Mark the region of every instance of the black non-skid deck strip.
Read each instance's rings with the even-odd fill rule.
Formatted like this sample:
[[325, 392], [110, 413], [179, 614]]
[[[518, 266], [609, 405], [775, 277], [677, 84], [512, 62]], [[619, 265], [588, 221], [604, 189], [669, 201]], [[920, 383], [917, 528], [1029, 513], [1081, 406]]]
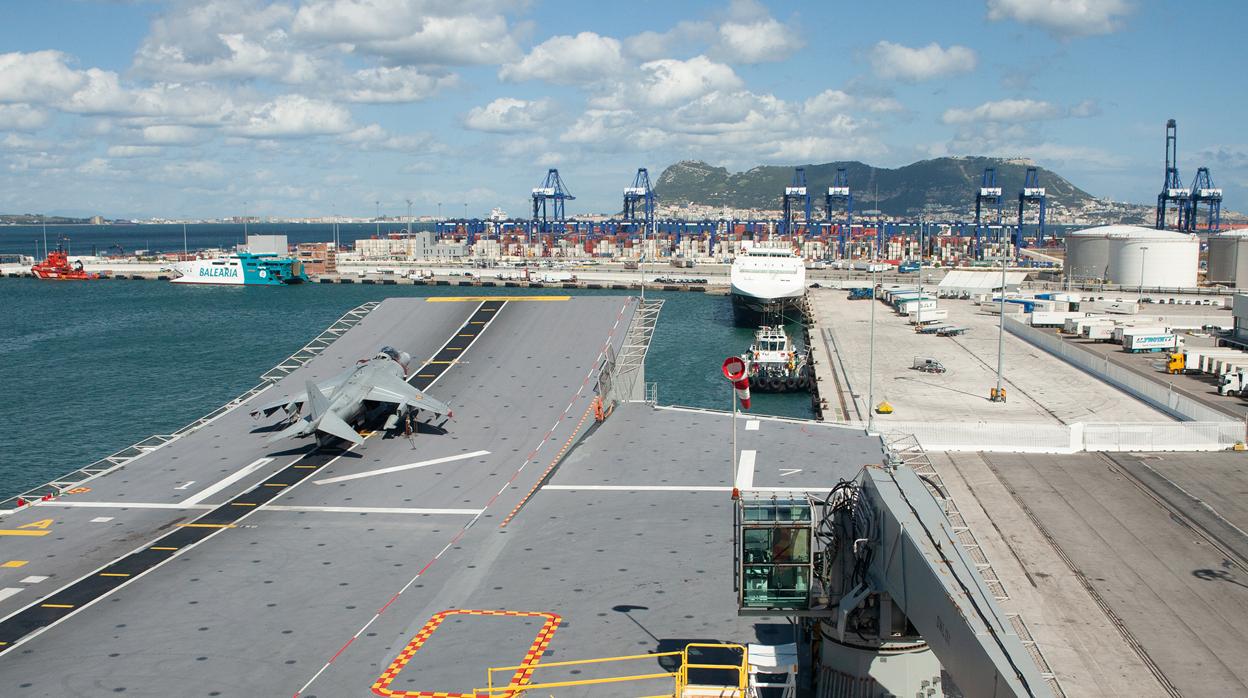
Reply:
[[[168, 560], [179, 552], [231, 527], [278, 496], [284, 490], [297, 484], [352, 448], [346, 441], [335, 440], [317, 447], [262, 482], [192, 521], [178, 523], [173, 531], [22, 609], [0, 622], [0, 655], [12, 648], [24, 637], [65, 618]], [[411, 374], [408, 383], [423, 391], [454, 364], [491, 322], [507, 301], [502, 299], [484, 301], [431, 359]]]

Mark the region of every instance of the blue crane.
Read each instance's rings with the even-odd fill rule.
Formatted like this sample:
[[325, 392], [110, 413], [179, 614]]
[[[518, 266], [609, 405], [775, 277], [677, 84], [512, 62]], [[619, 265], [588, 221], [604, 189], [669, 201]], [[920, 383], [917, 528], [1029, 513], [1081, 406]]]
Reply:
[[1205, 204], [1208, 208], [1206, 228], [1210, 231], [1216, 231], [1220, 229], [1220, 211], [1222, 200], [1222, 190], [1214, 186], [1208, 167], [1199, 167], [1190, 189], [1184, 228], [1189, 231], [1196, 231], [1198, 226], [1199, 210], [1200, 204]]
[[1155, 227], [1163, 230], [1166, 226], [1167, 210], [1170, 202], [1174, 202], [1178, 216], [1178, 228], [1185, 228], [1187, 224], [1190, 192], [1182, 186], [1177, 166], [1177, 125], [1175, 119], [1169, 119], [1166, 124], [1166, 140], [1165, 177], [1162, 189], [1158, 196], [1157, 202]]
[[532, 219], [543, 232], [547, 227], [547, 220], [563, 221], [565, 217], [565, 201], [576, 199], [565, 186], [556, 168], [550, 168], [541, 186], [532, 190]]
[[838, 232], [838, 256], [842, 258], [845, 254], [846, 240], [852, 229], [853, 209], [853, 199], [848, 180], [847, 167], [838, 167], [832, 185], [828, 187], [825, 199], [825, 208], [828, 222], [833, 222], [834, 212], [838, 202], [844, 202], [845, 222]]
[[639, 168], [631, 186], [625, 189], [623, 193], [623, 218], [626, 223], [643, 223], [647, 232], [654, 222], [656, 197], [652, 189], [647, 168]]
[[1038, 203], [1039, 209], [1038, 224], [1036, 238], [1038, 243], [1043, 244], [1046, 213], [1046, 201], [1047, 197], [1045, 188], [1039, 185], [1038, 172], [1037, 167], [1027, 167], [1025, 175], [1025, 180], [1018, 197], [1018, 224], [1014, 238], [1015, 250], [1020, 249], [1023, 241], [1024, 210], [1027, 203], [1032, 202]]
[[986, 167], [982, 176], [981, 187], [977, 190], [975, 200], [975, 255], [978, 259], [982, 254], [981, 236], [982, 232], [982, 214], [985, 204], [991, 207], [995, 207], [996, 212], [995, 225], [1000, 226], [1002, 222], [1002, 188], [997, 184], [996, 167]]
[[784, 229], [780, 232], [792, 236], [794, 232], [794, 213], [793, 204], [801, 202], [804, 212], [804, 224], [809, 227], [811, 220], [812, 207], [804, 167], [795, 168], [791, 186], [785, 188], [783, 198], [783, 219]]

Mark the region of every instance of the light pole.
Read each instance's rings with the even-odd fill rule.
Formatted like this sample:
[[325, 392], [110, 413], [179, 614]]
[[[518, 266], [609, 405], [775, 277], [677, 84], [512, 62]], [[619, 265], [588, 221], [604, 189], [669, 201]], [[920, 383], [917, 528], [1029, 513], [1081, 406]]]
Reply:
[[1001, 257], [1001, 286], [1000, 290], [998, 355], [997, 368], [996, 400], [1002, 401], [1003, 377], [1003, 346], [1004, 336], [1007, 252], [1004, 231], [1004, 226], [999, 236], [1000, 246], [999, 253]]
[[870, 264], [871, 272], [871, 291], [870, 300], [871, 304], [869, 330], [869, 357], [868, 380], [868, 424], [867, 429], [869, 433], [874, 427], [874, 399], [873, 395], [874, 381], [874, 341], [875, 337], [874, 332], [875, 327], [874, 320], [877, 301], [875, 296], [877, 264], [873, 253]]
[[1140, 274], [1139, 285], [1140, 289], [1138, 293], [1142, 294], [1145, 270], [1145, 262], [1146, 254], [1148, 250], [1148, 246], [1142, 246], [1141, 251]]

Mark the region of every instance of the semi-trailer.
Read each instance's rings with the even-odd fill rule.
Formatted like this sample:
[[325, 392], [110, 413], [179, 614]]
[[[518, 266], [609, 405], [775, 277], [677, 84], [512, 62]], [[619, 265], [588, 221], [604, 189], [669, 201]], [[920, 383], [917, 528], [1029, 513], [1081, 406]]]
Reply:
[[1131, 353], [1154, 352], [1177, 349], [1181, 343], [1181, 338], [1172, 333], [1142, 332], [1137, 333], [1128, 331], [1122, 334], [1122, 343], [1125, 351]]
[[913, 311], [908, 313], [908, 320], [909, 324], [930, 324], [945, 321], [948, 317], [948, 311], [944, 309], [933, 308], [929, 309], [925, 307], [920, 311]]

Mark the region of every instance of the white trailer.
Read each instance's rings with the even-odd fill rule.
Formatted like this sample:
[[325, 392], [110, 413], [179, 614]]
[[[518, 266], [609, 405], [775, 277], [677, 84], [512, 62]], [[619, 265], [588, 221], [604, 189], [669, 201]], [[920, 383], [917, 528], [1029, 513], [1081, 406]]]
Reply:
[[1226, 373], [1231, 372], [1241, 367], [1248, 367], [1248, 354], [1240, 353], [1236, 355], [1225, 355], [1210, 358], [1207, 363], [1209, 367], [1206, 373], [1213, 375], [1222, 375]]
[[1078, 335], [1082, 335], [1084, 327], [1093, 324], [1113, 324], [1112, 320], [1103, 316], [1085, 316], [1070, 319], [1063, 323], [1063, 331], [1068, 334]]
[[898, 314], [909, 315], [921, 310], [925, 313], [937, 309], [937, 300], [925, 298], [923, 299], [905, 300], [898, 302], [896, 306]]
[[1222, 372], [1216, 370], [1215, 364], [1224, 361], [1241, 360], [1248, 359], [1248, 354], [1237, 350], [1230, 350], [1230, 351], [1219, 353], [1205, 354], [1201, 356], [1199, 369], [1201, 373], [1214, 374], [1218, 374]]
[[1162, 334], [1169, 333], [1169, 328], [1151, 325], [1118, 325], [1113, 329], [1111, 342], [1122, 344], [1125, 335], [1130, 333], [1141, 334]]
[[1182, 350], [1183, 360], [1183, 373], [1197, 373], [1202, 371], [1201, 364], [1205, 357], [1212, 355], [1218, 355], [1230, 353], [1237, 353], [1236, 350], [1218, 347], [1189, 347]]
[[1064, 327], [1066, 322], [1072, 319], [1082, 318], [1083, 314], [1078, 312], [1060, 311], [1044, 311], [1037, 309], [1032, 312], [1030, 324], [1034, 327]]
[[947, 320], [949, 312], [945, 309], [939, 309], [935, 308], [929, 309], [924, 308], [920, 311], [908, 312], [908, 324], [929, 324]]
[[1084, 325], [1080, 336], [1085, 339], [1096, 341], [1112, 341], [1114, 324], [1107, 322]]
[[1127, 331], [1122, 336], [1123, 350], [1132, 353], [1167, 351], [1178, 349], [1181, 344], [1181, 338], [1174, 334], [1166, 332], [1161, 333], [1153, 332], [1135, 332]]

